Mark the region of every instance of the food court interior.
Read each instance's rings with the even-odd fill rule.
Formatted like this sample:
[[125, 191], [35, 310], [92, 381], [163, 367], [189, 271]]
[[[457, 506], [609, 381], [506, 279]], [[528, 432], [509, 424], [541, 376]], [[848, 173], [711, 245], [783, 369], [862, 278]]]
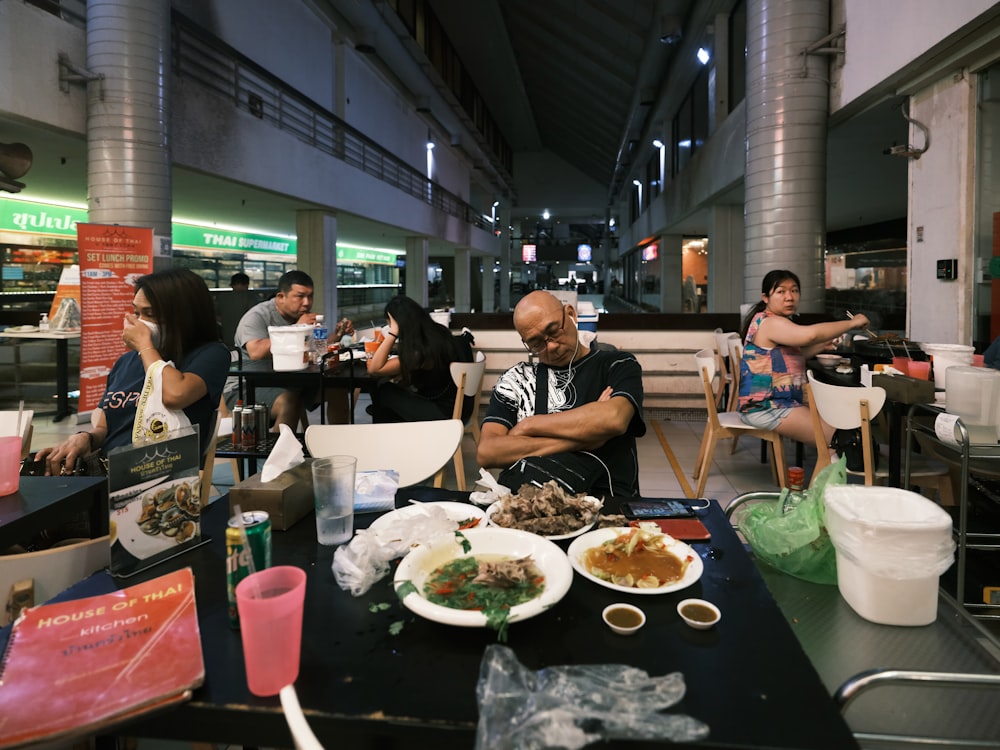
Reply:
[[[0, 306], [0, 328], [36, 324], [79, 263], [76, 226], [84, 223], [151, 227], [158, 242], [153, 267], [184, 266], [203, 276], [222, 310], [232, 273], [243, 270], [259, 300], [273, 294], [278, 277], [291, 267], [308, 271], [317, 282], [315, 308], [332, 320], [348, 316], [364, 327], [380, 325], [385, 301], [400, 292], [489, 336], [510, 329], [511, 309], [528, 290], [549, 289], [593, 305], [600, 337], [636, 342], [646, 375], [646, 422], [659, 426], [689, 484], [707, 422], [693, 360], [699, 335], [739, 329], [741, 312], [760, 298], [760, 281], [771, 268], [790, 268], [802, 279], [801, 311], [808, 320], [843, 319], [848, 311], [866, 313], [877, 334], [984, 350], [1000, 333], [1000, 298], [995, 299], [999, 173], [992, 140], [1000, 128], [998, 4], [988, 0], [881, 2], [844, 0], [625, 0], [612, 3], [514, 0], [296, 0], [278, 5], [261, 0], [165, 0], [140, 8], [126, 1], [25, 0], [0, 2]], [[4, 339], [0, 329], [0, 410], [34, 409], [33, 450], [56, 443], [90, 417], [75, 413], [80, 363], [78, 342], [69, 346], [69, 419], [53, 419], [55, 350], [52, 342]], [[725, 504], [743, 493], [778, 488], [755, 440], [742, 440], [737, 451], [717, 450], [704, 493]], [[654, 430], [639, 440], [640, 487], [647, 496], [682, 496], [685, 489]], [[811, 474], [817, 450], [784, 442]], [[224, 460], [212, 477], [220, 495], [235, 481]], [[467, 480], [478, 478], [473, 441], [463, 442]], [[367, 420], [362, 393], [355, 419]]]

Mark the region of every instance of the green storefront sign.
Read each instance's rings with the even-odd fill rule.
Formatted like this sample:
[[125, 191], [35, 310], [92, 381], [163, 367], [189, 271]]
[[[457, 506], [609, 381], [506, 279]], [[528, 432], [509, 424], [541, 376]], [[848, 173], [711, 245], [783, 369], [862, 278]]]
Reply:
[[[296, 238], [241, 232], [174, 223], [171, 228], [173, 247], [217, 251], [237, 251], [270, 254], [295, 257], [297, 251]], [[35, 234], [76, 238], [76, 223], [88, 223], [88, 210], [23, 201], [0, 199], [0, 231], [15, 231]]]
[[391, 252], [367, 248], [361, 248], [345, 245], [337, 245], [337, 262], [376, 264], [391, 265], [396, 266], [397, 254]]

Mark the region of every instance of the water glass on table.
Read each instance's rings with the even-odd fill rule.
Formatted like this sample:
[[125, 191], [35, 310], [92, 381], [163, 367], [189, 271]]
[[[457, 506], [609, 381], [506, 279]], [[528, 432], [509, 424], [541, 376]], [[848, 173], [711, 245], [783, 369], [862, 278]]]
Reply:
[[283, 687], [294, 683], [299, 673], [306, 574], [302, 569], [291, 566], [276, 566], [253, 573], [240, 581], [236, 588], [236, 594], [248, 687], [252, 694], [263, 697], [277, 695]]
[[354, 498], [357, 457], [342, 455], [336, 455], [317, 459], [312, 462], [312, 473], [318, 540], [322, 545], [338, 545], [349, 541], [353, 534]]
[[20, 462], [22, 442], [19, 436], [0, 437], [0, 496], [5, 496], [17, 492], [19, 488]]

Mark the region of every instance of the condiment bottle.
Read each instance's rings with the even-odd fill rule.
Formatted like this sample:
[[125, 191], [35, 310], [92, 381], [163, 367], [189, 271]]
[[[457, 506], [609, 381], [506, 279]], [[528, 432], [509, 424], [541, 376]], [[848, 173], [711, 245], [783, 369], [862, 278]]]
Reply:
[[50, 323], [49, 318], [47, 313], [42, 313], [39, 324], [39, 331], [46, 332], [50, 330]]
[[787, 486], [788, 492], [784, 499], [782, 510], [783, 513], [787, 513], [805, 498], [805, 475], [803, 467], [792, 466], [787, 469]]

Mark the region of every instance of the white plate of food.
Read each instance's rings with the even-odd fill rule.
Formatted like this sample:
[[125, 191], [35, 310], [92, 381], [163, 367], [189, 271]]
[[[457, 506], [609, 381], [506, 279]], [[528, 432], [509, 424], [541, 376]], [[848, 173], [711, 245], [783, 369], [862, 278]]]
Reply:
[[485, 514], [483, 510], [473, 505], [459, 502], [441, 501], [437, 502], [415, 503], [380, 515], [369, 525], [368, 530], [376, 535], [380, 543], [384, 543], [394, 541], [385, 535], [392, 535], [392, 529], [398, 522], [410, 522], [442, 512], [449, 519], [455, 522], [454, 530], [461, 530], [485, 525]]
[[[428, 543], [418, 545], [398, 565], [394, 578], [394, 587], [404, 606], [416, 614], [435, 622], [463, 627], [493, 627], [502, 633], [508, 624], [533, 617], [553, 606], [563, 598], [572, 584], [572, 569], [566, 555], [556, 544], [535, 534], [509, 529], [485, 527], [440, 536]], [[483, 609], [466, 609], [459, 606], [478, 606], [484, 593], [494, 604]], [[485, 580], [471, 584], [472, 573], [483, 573]], [[497, 606], [494, 596], [501, 591], [507, 600]]]
[[38, 326], [30, 325], [17, 325], [15, 326], [8, 326], [5, 330], [12, 333], [23, 333], [38, 332], [39, 330]]
[[507, 496], [486, 507], [486, 519], [490, 525], [503, 528], [511, 528], [534, 533], [554, 541], [577, 537], [593, 528], [599, 517], [603, 502], [598, 498], [581, 494], [575, 496], [564, 493], [553, 481], [540, 488], [527, 485], [521, 487], [517, 494]]
[[[700, 580], [704, 567], [701, 558], [690, 546], [658, 531], [637, 527], [611, 527], [592, 531], [578, 537], [570, 544], [567, 555], [572, 566], [583, 577], [612, 590], [634, 594], [663, 594], [683, 589]], [[653, 570], [649, 577], [637, 580], [636, 571], [639, 567], [645, 572]], [[629, 552], [630, 542], [634, 548]]]
[[136, 558], [145, 559], [164, 551], [173, 549], [197, 535], [200, 520], [199, 481], [197, 475], [178, 479], [158, 485], [137, 496], [127, 504], [116, 510], [111, 519], [114, 526], [113, 536]]

